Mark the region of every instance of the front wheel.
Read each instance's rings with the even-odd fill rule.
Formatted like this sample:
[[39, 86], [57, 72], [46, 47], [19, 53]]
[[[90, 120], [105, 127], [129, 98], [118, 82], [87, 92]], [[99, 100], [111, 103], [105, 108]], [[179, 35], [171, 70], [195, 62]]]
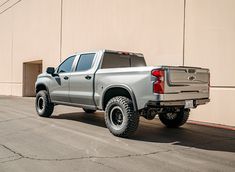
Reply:
[[42, 117], [50, 117], [53, 112], [54, 108], [54, 104], [50, 102], [49, 96], [47, 92], [48, 91], [42, 90], [38, 92], [36, 96], [35, 106], [36, 108], [37, 114]]
[[127, 137], [131, 135], [137, 130], [139, 122], [139, 114], [134, 112], [133, 104], [131, 100], [128, 98], [122, 96], [118, 96], [113, 98], [108, 102], [108, 103], [105, 110], [105, 122], [107, 127], [112, 134], [116, 136], [123, 137]]
[[182, 109], [178, 112], [170, 112], [159, 114], [159, 118], [162, 123], [169, 128], [177, 128], [183, 125], [187, 122], [189, 115], [189, 109]]

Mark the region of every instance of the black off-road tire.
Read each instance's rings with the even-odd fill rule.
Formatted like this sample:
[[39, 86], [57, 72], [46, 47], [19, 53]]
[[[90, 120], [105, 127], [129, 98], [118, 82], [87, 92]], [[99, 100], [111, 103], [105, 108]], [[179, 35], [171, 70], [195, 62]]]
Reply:
[[54, 104], [50, 102], [49, 96], [47, 92], [48, 91], [42, 90], [38, 92], [36, 96], [35, 105], [37, 114], [42, 117], [50, 117], [54, 110]]
[[[105, 122], [107, 127], [112, 134], [119, 137], [128, 137], [130, 136], [137, 130], [139, 122], [139, 114], [134, 112], [134, 109], [132, 101], [129, 98], [121, 96], [119, 96], [112, 98], [107, 104], [107, 105], [105, 109]], [[122, 115], [123, 119], [121, 124], [120, 126], [114, 125], [113, 118], [112, 118], [114, 111], [115, 110], [119, 110]]]
[[189, 109], [181, 109], [180, 112], [174, 112], [176, 113], [176, 117], [172, 119], [169, 119], [169, 117], [167, 117], [167, 113], [165, 113], [159, 114], [159, 118], [160, 120], [166, 127], [171, 128], [177, 128], [183, 125], [187, 122], [189, 115]]
[[83, 110], [87, 113], [95, 113], [97, 111], [95, 110], [83, 108]]

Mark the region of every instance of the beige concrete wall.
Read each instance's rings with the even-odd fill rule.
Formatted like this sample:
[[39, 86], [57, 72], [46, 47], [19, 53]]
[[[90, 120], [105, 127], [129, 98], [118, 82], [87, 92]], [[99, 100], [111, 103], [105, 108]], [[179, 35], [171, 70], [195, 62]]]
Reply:
[[0, 15], [0, 94], [5, 94], [10, 95], [11, 93], [11, 89], [12, 79], [11, 81], [12, 75], [12, 14], [11, 12], [7, 12]]
[[211, 103], [205, 106], [193, 111], [192, 119], [235, 126], [235, 111], [232, 107], [234, 106], [235, 88], [235, 40], [235, 0], [187, 0], [186, 13], [186, 31], [185, 54], [185, 65], [195, 65], [210, 68], [211, 74]]
[[108, 49], [132, 51], [137, 52], [141, 52], [145, 54], [147, 62], [151, 65], [163, 64], [182, 65], [182, 52], [183, 48], [182, 44], [183, 30], [183, 0], [112, 0], [64, 0], [63, 13], [63, 58], [72, 52], [99, 49]]
[[[22, 0], [16, 5], [0, 15], [0, 46], [0, 58], [5, 60], [1, 61], [1, 65], [0, 70], [4, 71], [8, 68], [10, 69], [9, 74], [5, 75], [5, 73], [0, 72], [0, 94], [13, 95], [22, 96], [23, 65], [24, 62], [39, 60], [43, 60], [43, 67], [48, 66], [53, 66], [59, 64], [60, 56], [60, 9], [60, 1], [56, 0]], [[0, 8], [0, 12], [7, 8], [11, 5], [18, 1], [12, 0], [9, 4], [5, 4], [5, 8]]]
[[[43, 60], [43, 71], [48, 66], [57, 66], [60, 61], [60, 52], [62, 55], [62, 59], [77, 51], [83, 51], [101, 49], [107, 48], [108, 49], [132, 51], [144, 53], [148, 64], [153, 65], [165, 64], [166, 65], [183, 65], [184, 0], [73, 0], [63, 0], [63, 4], [62, 8], [63, 14], [61, 19], [61, 0], [10, 0], [7, 4], [5, 0], [0, 0], [0, 94], [22, 96], [23, 67], [24, 62], [39, 60]], [[185, 65], [208, 67], [211, 71], [211, 103], [205, 106], [202, 106], [192, 112], [191, 119], [196, 120], [231, 125], [235, 126], [235, 110], [232, 108], [235, 95], [235, 80], [233, 79], [235, 75], [234, 60], [235, 51], [234, 47], [235, 43], [235, 0], [186, 0], [185, 31]]]

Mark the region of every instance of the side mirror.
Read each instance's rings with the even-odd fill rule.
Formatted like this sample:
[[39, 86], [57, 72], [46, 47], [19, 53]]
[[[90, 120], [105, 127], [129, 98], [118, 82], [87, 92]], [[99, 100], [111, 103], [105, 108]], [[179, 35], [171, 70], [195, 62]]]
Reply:
[[55, 68], [53, 67], [48, 67], [46, 71], [46, 73], [53, 75], [55, 72]]

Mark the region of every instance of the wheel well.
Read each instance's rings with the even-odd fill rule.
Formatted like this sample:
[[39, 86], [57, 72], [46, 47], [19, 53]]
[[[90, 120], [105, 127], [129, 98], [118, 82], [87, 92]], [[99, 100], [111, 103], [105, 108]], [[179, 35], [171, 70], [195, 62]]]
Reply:
[[40, 84], [36, 86], [36, 93], [37, 93], [42, 90], [46, 90], [47, 92], [47, 88], [44, 84]]
[[111, 88], [105, 92], [105, 94], [103, 98], [103, 101], [102, 106], [103, 110], [105, 109], [108, 102], [108, 101], [114, 97], [119, 96], [123, 96], [128, 98], [132, 100], [132, 98], [128, 90], [124, 89], [126, 88], [114, 87], [116, 88]]

